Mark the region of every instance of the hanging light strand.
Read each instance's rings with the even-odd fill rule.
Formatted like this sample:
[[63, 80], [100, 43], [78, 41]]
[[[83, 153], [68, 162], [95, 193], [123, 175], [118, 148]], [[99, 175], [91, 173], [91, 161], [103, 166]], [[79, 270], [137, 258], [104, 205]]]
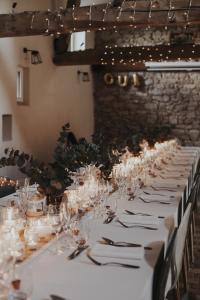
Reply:
[[174, 8], [172, 0], [170, 0], [169, 3], [169, 9], [167, 15], [168, 20], [169, 22], [173, 22], [173, 21], [175, 17], [175, 13], [174, 10], [173, 12]]
[[89, 26], [93, 25], [92, 24], [92, 6], [90, 6], [89, 9]]
[[30, 27], [32, 31], [33, 29], [34, 22], [36, 14], [36, 13], [33, 13], [31, 20], [31, 22]]
[[122, 4], [118, 7], [119, 9], [119, 11], [116, 18], [116, 21], [119, 21], [122, 13], [124, 2], [125, 4], [125, 0], [124, 0], [120, 3]]
[[45, 31], [45, 35], [49, 35], [50, 24], [50, 20], [49, 15], [50, 10], [48, 8], [48, 13], [46, 19], [45, 19], [47, 26]]
[[192, 4], [192, 0], [189, 0], [188, 11], [187, 9], [186, 16], [186, 21], [189, 26], [189, 18]]
[[133, 11], [132, 15], [128, 18], [132, 19], [133, 23], [135, 21], [136, 9], [137, 1], [133, 1], [135, 2], [131, 5], [131, 8]]
[[105, 8], [103, 10], [103, 18], [102, 20], [104, 23], [106, 18], [107, 12], [111, 4], [111, 1], [109, 0], [108, 1]]
[[[150, 21], [152, 17], [152, 13], [153, 1], [152, 0], [148, 1], [150, 2], [149, 5], [148, 21], [148, 24]], [[150, 29], [151, 28], [150, 24], [149, 24], [148, 25], [146, 28], [146, 30]]]
[[150, 0], [149, 10], [148, 19], [149, 21], [152, 17], [152, 12], [153, 2], [154, 1]]

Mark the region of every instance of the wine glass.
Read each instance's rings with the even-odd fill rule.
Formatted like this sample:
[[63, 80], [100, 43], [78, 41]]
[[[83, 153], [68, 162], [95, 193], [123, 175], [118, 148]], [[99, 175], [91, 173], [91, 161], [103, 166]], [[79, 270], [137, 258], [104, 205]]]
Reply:
[[58, 206], [56, 205], [49, 205], [48, 209], [48, 213], [49, 221], [51, 225], [56, 236], [56, 243], [55, 241], [56, 247], [56, 251], [55, 251], [57, 255], [59, 255], [63, 253], [63, 250], [60, 248], [59, 243], [59, 236], [64, 225], [64, 218], [62, 212]]
[[89, 228], [87, 220], [82, 219], [80, 220], [76, 220], [71, 226], [71, 228], [75, 244], [79, 247], [85, 247], [87, 245], [89, 237]]
[[11, 279], [10, 283], [10, 287], [8, 299], [23, 299], [30, 300], [33, 292], [33, 281], [32, 268], [29, 266], [23, 269], [21, 266], [16, 265], [14, 271], [14, 273]]

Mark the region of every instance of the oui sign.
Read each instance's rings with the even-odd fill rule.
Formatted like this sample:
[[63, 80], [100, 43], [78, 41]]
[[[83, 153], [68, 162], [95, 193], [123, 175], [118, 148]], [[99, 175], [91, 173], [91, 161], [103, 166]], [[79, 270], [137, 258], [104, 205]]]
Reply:
[[116, 84], [121, 87], [127, 87], [127, 86], [130, 82], [133, 86], [138, 87], [142, 84], [141, 83], [139, 75], [135, 73], [130, 75], [129, 74], [125, 74], [117, 75], [117, 76], [111, 73], [106, 73], [104, 76], [104, 80], [105, 84], [110, 86]]

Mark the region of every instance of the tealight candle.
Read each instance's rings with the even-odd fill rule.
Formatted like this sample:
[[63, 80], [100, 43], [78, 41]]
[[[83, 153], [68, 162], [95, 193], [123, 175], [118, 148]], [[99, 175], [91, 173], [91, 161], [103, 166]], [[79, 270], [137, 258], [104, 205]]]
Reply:
[[37, 246], [38, 241], [38, 237], [36, 232], [35, 229], [30, 228], [26, 228], [24, 232], [24, 236], [27, 246], [31, 249], [35, 249]]

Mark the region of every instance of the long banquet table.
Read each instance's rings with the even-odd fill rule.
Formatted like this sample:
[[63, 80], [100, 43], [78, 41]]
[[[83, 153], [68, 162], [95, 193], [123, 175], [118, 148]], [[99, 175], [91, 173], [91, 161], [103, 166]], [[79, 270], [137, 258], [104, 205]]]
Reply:
[[[147, 200], [167, 201], [171, 201], [170, 205], [164, 205], [158, 202], [149, 203], [145, 203], [139, 199], [139, 195], [134, 201], [128, 201], [128, 197], [125, 194], [118, 207], [118, 216], [124, 214], [124, 209], [151, 214], [157, 217], [162, 216], [166, 218], [159, 218], [158, 230], [152, 231], [142, 228], [124, 228], [118, 223], [114, 221], [109, 224], [103, 224], [99, 222], [93, 233], [97, 242], [103, 236], [118, 241], [132, 242], [152, 247], [152, 250], [145, 250], [143, 259], [132, 260], [131, 263], [141, 266], [139, 269], [130, 269], [113, 266], [98, 266], [93, 264], [87, 257], [84, 252], [73, 260], [67, 260], [67, 256], [73, 251], [69, 249], [59, 256], [52, 254], [51, 249], [56, 241], [52, 241], [21, 264], [21, 268], [27, 271], [25, 280], [29, 279], [29, 266], [31, 266], [34, 286], [32, 297], [33, 300], [37, 300], [48, 299], [50, 294], [58, 295], [70, 300], [106, 300], [110, 299], [121, 300], [152, 300], [152, 292], [154, 273], [155, 267], [162, 252], [167, 246], [170, 235], [174, 227], [178, 226], [184, 213], [185, 206], [190, 193], [200, 154], [200, 149], [196, 147], [182, 147], [181, 151], [172, 160], [150, 184], [158, 189], [166, 186], [169, 190], [155, 191], [149, 186], [142, 189], [151, 195], [143, 193], [142, 197]], [[113, 201], [115, 197], [119, 197], [117, 191], [110, 196], [110, 201]], [[8, 201], [10, 196], [1, 199], [1, 203]], [[97, 259], [103, 262], [103, 257]]]

